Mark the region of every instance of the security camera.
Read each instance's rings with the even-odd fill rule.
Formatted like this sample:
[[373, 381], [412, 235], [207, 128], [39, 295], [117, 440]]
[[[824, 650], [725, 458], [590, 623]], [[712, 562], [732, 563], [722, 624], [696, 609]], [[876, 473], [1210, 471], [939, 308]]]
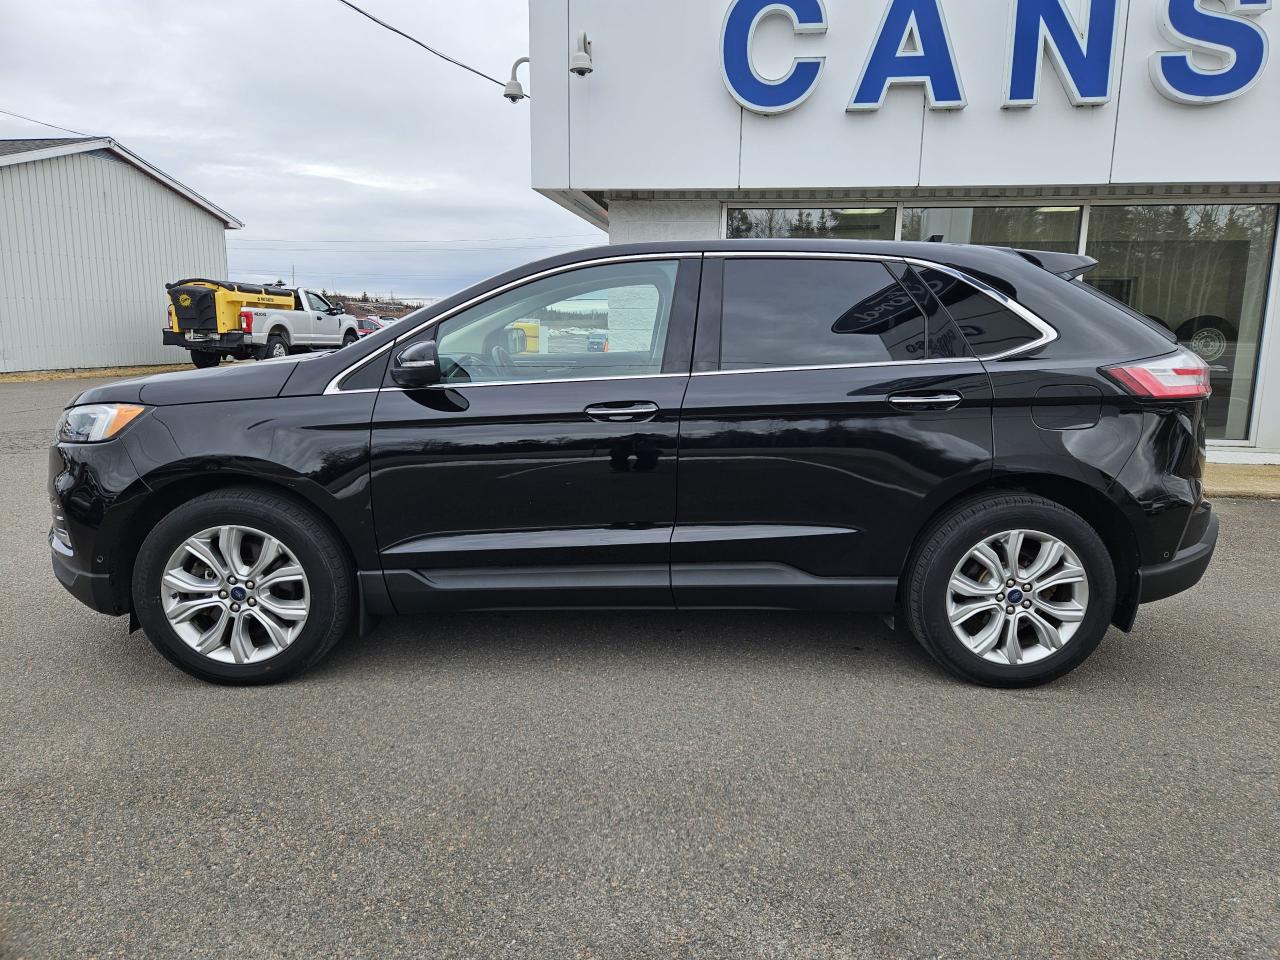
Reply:
[[504, 87], [503, 96], [514, 104], [526, 98], [527, 95], [517, 77], [517, 72], [520, 66], [530, 62], [530, 57], [522, 57], [515, 62], [511, 71], [510, 79]]
[[576, 76], [584, 77], [593, 72], [593, 64], [591, 52], [592, 46], [584, 31], [579, 36], [577, 50], [572, 54], [569, 64], [569, 71]]

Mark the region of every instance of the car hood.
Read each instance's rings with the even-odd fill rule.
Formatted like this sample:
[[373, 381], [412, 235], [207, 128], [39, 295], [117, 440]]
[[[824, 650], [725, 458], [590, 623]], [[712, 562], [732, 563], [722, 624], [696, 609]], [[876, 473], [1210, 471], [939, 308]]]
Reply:
[[139, 403], [153, 406], [271, 398], [278, 396], [299, 362], [298, 357], [274, 360], [239, 363], [229, 366], [168, 373], [120, 381], [86, 390], [74, 400], [72, 405], [111, 402]]

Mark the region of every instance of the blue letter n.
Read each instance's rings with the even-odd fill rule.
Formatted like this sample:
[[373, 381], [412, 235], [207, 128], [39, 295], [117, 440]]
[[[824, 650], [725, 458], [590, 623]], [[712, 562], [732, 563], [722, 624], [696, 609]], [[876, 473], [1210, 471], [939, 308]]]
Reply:
[[1063, 6], [1063, 0], [1015, 0], [1005, 106], [1030, 106], [1038, 101], [1042, 51], [1046, 48], [1072, 104], [1077, 106], [1101, 104], [1111, 100], [1111, 81], [1118, 13], [1118, 0], [1088, 0], [1087, 25], [1083, 31]]

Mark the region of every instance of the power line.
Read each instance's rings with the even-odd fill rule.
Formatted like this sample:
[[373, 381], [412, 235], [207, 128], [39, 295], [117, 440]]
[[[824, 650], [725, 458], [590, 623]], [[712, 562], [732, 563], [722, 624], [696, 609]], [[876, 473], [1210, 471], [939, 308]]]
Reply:
[[401, 36], [440, 58], [504, 88], [505, 84], [501, 81], [446, 54], [430, 46], [407, 33], [385, 22], [348, 0], [337, 0], [341, 3], [383, 27]]
[[54, 124], [49, 123], [19, 114], [4, 109], [0, 109], [0, 113], [23, 120], [84, 137], [92, 136], [92, 135], [77, 131]]

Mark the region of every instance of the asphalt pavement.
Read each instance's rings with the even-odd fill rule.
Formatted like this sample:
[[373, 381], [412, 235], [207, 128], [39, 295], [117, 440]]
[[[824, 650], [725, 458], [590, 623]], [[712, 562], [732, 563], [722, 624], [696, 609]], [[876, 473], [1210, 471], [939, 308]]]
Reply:
[[47, 557], [46, 446], [62, 403], [92, 381], [0, 385], [0, 957], [863, 958], [1267, 958], [1280, 956], [1280, 791], [1277, 786], [1280, 502], [1221, 501], [1222, 541], [1207, 580], [1192, 592], [1143, 609], [1133, 634], [1112, 633], [1084, 667], [1051, 687], [1006, 693], [964, 685], [942, 674], [912, 641], [863, 616], [775, 613], [574, 613], [450, 614], [385, 622], [369, 637], [344, 643], [318, 669], [287, 685], [247, 690], [205, 686], [174, 669], [123, 622], [81, 608], [53, 579]]

